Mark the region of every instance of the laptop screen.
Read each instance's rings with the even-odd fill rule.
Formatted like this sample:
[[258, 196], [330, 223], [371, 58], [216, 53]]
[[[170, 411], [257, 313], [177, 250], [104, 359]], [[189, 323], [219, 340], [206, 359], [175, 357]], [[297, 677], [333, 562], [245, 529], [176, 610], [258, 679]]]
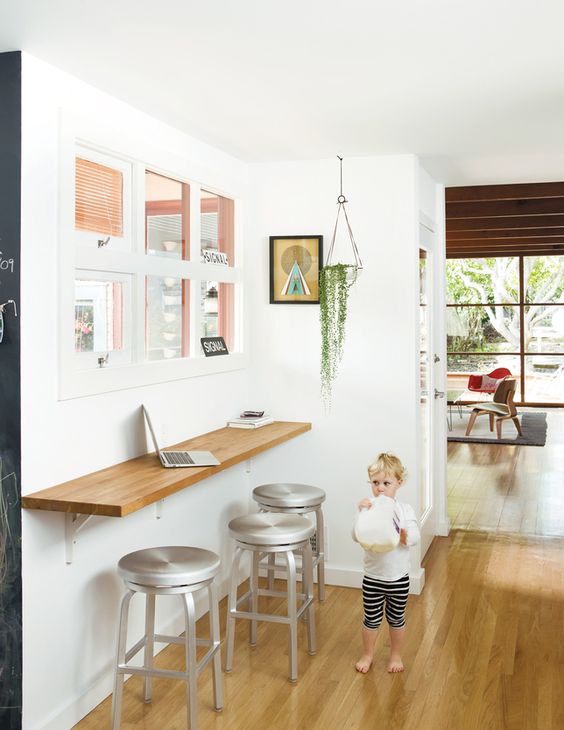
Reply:
[[155, 447], [157, 453], [160, 458], [161, 453], [156, 437], [150, 417], [148, 411], [144, 405], [142, 405], [143, 412]]

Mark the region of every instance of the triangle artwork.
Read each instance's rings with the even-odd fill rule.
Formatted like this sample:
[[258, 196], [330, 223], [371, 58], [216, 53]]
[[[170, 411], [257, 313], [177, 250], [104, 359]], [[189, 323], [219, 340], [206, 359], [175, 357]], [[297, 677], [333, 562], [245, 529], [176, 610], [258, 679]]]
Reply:
[[283, 287], [281, 293], [283, 295], [291, 295], [295, 294], [302, 295], [308, 295], [311, 293], [304, 276], [296, 260], [294, 263]]

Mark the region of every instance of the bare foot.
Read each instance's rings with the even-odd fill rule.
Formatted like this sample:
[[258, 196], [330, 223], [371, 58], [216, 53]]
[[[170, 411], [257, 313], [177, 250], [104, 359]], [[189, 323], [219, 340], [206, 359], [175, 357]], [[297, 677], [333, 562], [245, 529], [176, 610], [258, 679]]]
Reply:
[[370, 668], [372, 664], [372, 657], [365, 655], [363, 655], [356, 664], [356, 670], [361, 673], [367, 673]]
[[401, 657], [398, 655], [392, 655], [390, 658], [387, 669], [388, 673], [399, 673], [404, 671], [404, 666]]

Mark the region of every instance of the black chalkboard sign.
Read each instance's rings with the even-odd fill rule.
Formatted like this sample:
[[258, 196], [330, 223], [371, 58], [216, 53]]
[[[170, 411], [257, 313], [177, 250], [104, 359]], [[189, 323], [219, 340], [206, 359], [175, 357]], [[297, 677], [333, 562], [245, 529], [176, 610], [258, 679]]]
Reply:
[[223, 337], [208, 337], [200, 339], [202, 348], [206, 357], [222, 355], [226, 355], [229, 354], [226, 344]]
[[22, 598], [21, 575], [21, 454], [20, 377], [20, 317], [20, 283], [21, 109], [21, 52], [0, 53], [0, 209], [0, 305], [5, 304], [3, 315], [3, 335], [0, 344], [0, 727], [12, 730], [21, 729], [22, 699]]

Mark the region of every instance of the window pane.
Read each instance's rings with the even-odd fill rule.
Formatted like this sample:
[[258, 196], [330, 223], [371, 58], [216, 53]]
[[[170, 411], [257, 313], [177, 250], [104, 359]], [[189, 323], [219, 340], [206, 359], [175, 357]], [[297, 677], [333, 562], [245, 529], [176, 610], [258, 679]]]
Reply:
[[76, 156], [75, 161], [75, 229], [119, 237], [123, 236], [123, 175], [121, 171]]
[[519, 310], [518, 306], [510, 307], [494, 306], [488, 307], [472, 306], [470, 307], [447, 307], [447, 317], [446, 321], [447, 335], [447, 351], [452, 352], [518, 352], [520, 348], [520, 321]]
[[147, 171], [145, 175], [146, 237], [146, 250], [148, 254], [180, 259], [189, 259], [189, 186], [185, 183]]
[[480, 400], [477, 393], [470, 391], [466, 392], [469, 376], [473, 374], [488, 374], [498, 368], [507, 368], [517, 380], [516, 400], [520, 400], [520, 361], [518, 355], [505, 355], [492, 353], [483, 355], [447, 354], [447, 386], [448, 390], [457, 389], [465, 392], [460, 400]]
[[209, 337], [220, 336], [224, 338], [229, 352], [233, 352], [234, 342], [234, 285], [212, 281], [203, 281], [201, 287], [202, 332], [201, 337]]
[[189, 281], [171, 277], [160, 277], [148, 276], [146, 282], [146, 339], [147, 359], [156, 360], [176, 358], [188, 355], [188, 323]]
[[123, 349], [123, 284], [118, 281], [108, 281], [75, 279], [75, 352], [108, 352]]
[[538, 305], [525, 307], [525, 351], [535, 353], [564, 352], [564, 306], [547, 306]]
[[[234, 201], [230, 199], [202, 190], [201, 195], [201, 260], [213, 263], [221, 263], [226, 260], [229, 266], [234, 266]], [[225, 254], [221, 257], [217, 257], [218, 253]]]
[[524, 283], [526, 294], [525, 301], [529, 303], [539, 303], [562, 302], [564, 294], [564, 256], [554, 256], [524, 257]]
[[447, 304], [458, 304], [517, 303], [519, 294], [519, 265], [517, 257], [500, 257], [502, 258], [462, 259], [447, 259], [446, 266], [447, 292]]
[[526, 374], [525, 389], [525, 402], [564, 403], [564, 356], [540, 356], [525, 356], [525, 370]]

